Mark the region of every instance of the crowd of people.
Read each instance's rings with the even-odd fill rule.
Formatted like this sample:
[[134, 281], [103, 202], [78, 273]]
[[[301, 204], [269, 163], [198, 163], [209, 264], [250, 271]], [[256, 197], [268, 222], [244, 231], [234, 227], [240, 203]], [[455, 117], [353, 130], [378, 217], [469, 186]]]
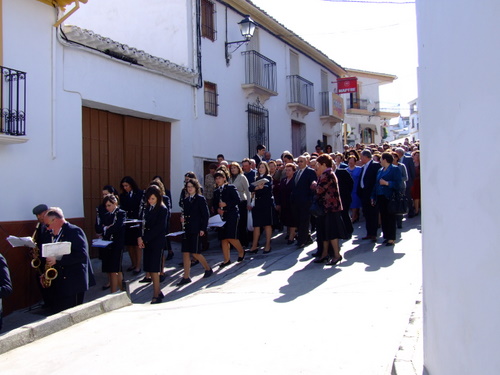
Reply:
[[[269, 254], [272, 250], [271, 238], [274, 230], [284, 230], [286, 243], [301, 248], [312, 244], [314, 232], [317, 245], [314, 262], [334, 266], [342, 261], [341, 241], [351, 239], [354, 229], [353, 225], [364, 216], [366, 233], [362, 240], [378, 241], [378, 228], [382, 227], [383, 245], [395, 246], [397, 228], [402, 226], [402, 215], [390, 211], [389, 203], [394, 192], [402, 192], [410, 203], [409, 218], [420, 213], [420, 182], [419, 143], [407, 143], [395, 147], [388, 144], [345, 146], [343, 152], [332, 152], [331, 146], [325, 146], [326, 153], [319, 144], [313, 152], [295, 156], [286, 150], [276, 159], [272, 159], [271, 154], [262, 144], [257, 147], [255, 157], [242, 159], [241, 163], [226, 161], [222, 154], [217, 155], [217, 163], [212, 163], [202, 184], [193, 171], [186, 172], [179, 202], [181, 210], [183, 275], [177, 285], [181, 286], [191, 282], [190, 268], [199, 262], [204, 268], [204, 279], [212, 276], [213, 270], [202, 253], [208, 246], [209, 217], [219, 214], [224, 225], [217, 228], [222, 260], [218, 266], [220, 270], [231, 264], [231, 248], [238, 252], [237, 263], [257, 253]], [[108, 274], [108, 283], [101, 287], [113, 293], [121, 289], [123, 280], [122, 261], [124, 251], [128, 250], [132, 265], [126, 270], [136, 275], [145, 272], [142, 283], [153, 283], [152, 304], [162, 303], [164, 297], [160, 285], [165, 278], [165, 261], [173, 258], [169, 234], [172, 205], [171, 193], [166, 189], [160, 176], [154, 176], [146, 189], [142, 190], [131, 176], [125, 176], [120, 182], [120, 193], [110, 184], [102, 188], [102, 202], [97, 209], [95, 232], [105, 242], [99, 253], [102, 264], [102, 272]], [[71, 252], [58, 259], [51, 257], [42, 259], [40, 270], [53, 269], [56, 274], [47, 285], [47, 273], [40, 272], [42, 297], [54, 313], [82, 303], [85, 291], [95, 283], [89, 257], [88, 244], [83, 230], [67, 222], [61, 209], [40, 204], [32, 210], [40, 222], [34, 238], [39, 249], [46, 243], [71, 241]], [[263, 234], [264, 246], [258, 247]]]

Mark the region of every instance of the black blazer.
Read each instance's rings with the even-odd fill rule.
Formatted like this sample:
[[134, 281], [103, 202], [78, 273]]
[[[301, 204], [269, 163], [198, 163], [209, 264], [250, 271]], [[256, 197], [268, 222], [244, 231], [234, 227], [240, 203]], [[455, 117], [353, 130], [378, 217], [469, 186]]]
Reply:
[[2, 298], [8, 297], [13, 291], [9, 270], [5, 258], [0, 253], [0, 330], [2, 327]]
[[208, 206], [205, 197], [201, 195], [194, 195], [193, 199], [190, 199], [190, 197], [186, 197], [183, 202], [184, 210], [184, 229], [185, 233], [198, 233], [201, 231], [205, 231], [207, 230], [209, 215]]
[[120, 208], [126, 212], [127, 218], [132, 219], [140, 219], [139, 215], [144, 192], [142, 190], [133, 191], [132, 198], [129, 194], [125, 192], [119, 195], [120, 201]]
[[[359, 183], [357, 190], [358, 195], [361, 199], [363, 204], [370, 204], [371, 194], [376, 183], [376, 179], [378, 171], [381, 167], [380, 164], [372, 160], [368, 166], [363, 179], [364, 187], [365, 188], [361, 188], [361, 182], [362, 178], [360, 176]], [[361, 175], [362, 177], [363, 171]]]
[[214, 213], [218, 210], [220, 201], [226, 203], [226, 207], [222, 208], [224, 212], [223, 217], [224, 220], [226, 215], [237, 215], [239, 211], [238, 206], [240, 202], [239, 196], [237, 190], [235, 186], [230, 184], [225, 184], [222, 188], [222, 192], [218, 187], [214, 191], [213, 203]]
[[89, 286], [95, 285], [94, 277], [89, 257], [87, 238], [83, 230], [77, 226], [67, 222], [61, 228], [62, 232], [58, 242], [62, 242], [66, 241], [71, 242], [71, 250], [70, 254], [63, 255], [61, 259], [57, 261], [54, 267], [58, 272], [58, 277], [52, 281], [51, 289], [53, 288], [56, 295], [63, 296], [70, 296], [88, 290]]
[[344, 210], [348, 210], [351, 204], [352, 200], [352, 191], [354, 187], [354, 181], [350, 173], [345, 169], [338, 169], [338, 167], [335, 171], [335, 175], [337, 176], [340, 198], [341, 198], [342, 206]]
[[[112, 247], [118, 249], [123, 249], [125, 242], [125, 225], [126, 215], [125, 211], [120, 209], [116, 209], [113, 213], [107, 212], [102, 218], [99, 229], [101, 230], [97, 233], [103, 234], [103, 239], [109, 241], [113, 241]], [[109, 226], [109, 227], [104, 234], [104, 226]]]
[[163, 205], [159, 203], [155, 206], [153, 210], [150, 210], [148, 206], [146, 206], [144, 216], [144, 222], [142, 239], [146, 247], [152, 248], [151, 247], [155, 248], [159, 247], [162, 249], [164, 248], [166, 239], [166, 225], [168, 213], [168, 209]]
[[[295, 185], [293, 189], [291, 198], [292, 202], [297, 203], [311, 203], [313, 198], [315, 194], [315, 190], [310, 188], [312, 183], [317, 180], [317, 176], [315, 171], [311, 167], [306, 167], [303, 171], [299, 180], [295, 182]], [[298, 169], [294, 175], [294, 182], [299, 171]]]

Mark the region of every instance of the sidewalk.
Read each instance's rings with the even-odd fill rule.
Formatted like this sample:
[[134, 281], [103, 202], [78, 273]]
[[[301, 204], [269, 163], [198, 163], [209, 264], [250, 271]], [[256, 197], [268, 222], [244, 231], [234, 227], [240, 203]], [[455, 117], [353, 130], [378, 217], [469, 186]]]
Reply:
[[[162, 285], [162, 291], [166, 295], [165, 302], [160, 305], [148, 305], [152, 295], [152, 285], [137, 283], [144, 275], [140, 275], [129, 283], [131, 300], [135, 304], [127, 308], [127, 314], [145, 310], [157, 311], [167, 309], [172, 315], [173, 309], [184, 308], [192, 303], [198, 304], [208, 303], [206, 309], [210, 309], [214, 302], [220, 301], [221, 306], [226, 306], [233, 290], [242, 296], [247, 296], [247, 301], [238, 299], [240, 305], [245, 306], [260, 295], [265, 299], [268, 294], [267, 287], [273, 283], [280, 287], [280, 295], [271, 306], [276, 306], [276, 302], [285, 302], [285, 306], [295, 306], [296, 310], [304, 307], [295, 304], [295, 299], [308, 300], [313, 304], [322, 301], [312, 297], [327, 287], [331, 280], [323, 279], [316, 269], [322, 266], [311, 263], [302, 268], [304, 263], [310, 261], [309, 253], [314, 249], [315, 244], [297, 253], [294, 245], [287, 246], [283, 236], [274, 231], [273, 250], [270, 255], [259, 255], [248, 258], [241, 264], [231, 265], [229, 270], [215, 273], [212, 278], [198, 280], [203, 272], [201, 266], [195, 266], [192, 271], [193, 283], [181, 288], [174, 286], [182, 275], [182, 267], [177, 264], [182, 260], [178, 244], [174, 243], [175, 258], [167, 264], [167, 278]], [[355, 279], [365, 275], [376, 275], [372, 272], [391, 270], [391, 274], [397, 272], [398, 260], [406, 254], [416, 260], [422, 245], [415, 242], [420, 241], [420, 223], [418, 217], [404, 222], [403, 239], [396, 246], [393, 254], [381, 247], [376, 247], [372, 244], [360, 241], [356, 238], [362, 236], [364, 231], [361, 227], [365, 223], [357, 223], [354, 239], [343, 244], [342, 250], [345, 260], [337, 269], [325, 269], [326, 275], [345, 274], [349, 278], [337, 285], [333, 297], [341, 301], [346, 296], [356, 296]], [[402, 357], [402, 351], [419, 345], [408, 344], [409, 331], [405, 334], [403, 324], [400, 333], [400, 350], [395, 346], [392, 352], [392, 373], [400, 375], [419, 374], [418, 370], [421, 363], [421, 351], [415, 351], [411, 359]], [[16, 311], [5, 318], [5, 328], [25, 325], [27, 322], [40, 321], [36, 324], [45, 324], [56, 317], [45, 318], [34, 311]], [[110, 296], [100, 288], [105, 283], [105, 276], [96, 271], [97, 285], [87, 293], [86, 300], [93, 300], [106, 296], [105, 300], [119, 298], [120, 302], [114, 308], [125, 306], [130, 302], [123, 298], [123, 293]], [[217, 270], [216, 264], [221, 263], [222, 257], [213, 231], [211, 235], [211, 249], [204, 253], [209, 263]], [[88, 317], [96, 316], [105, 312], [102, 308], [96, 309], [95, 304], [89, 303], [79, 307], [89, 313]], [[76, 324], [79, 320], [61, 316], [56, 318], [69, 326]], [[412, 319], [414, 327], [418, 333], [415, 337], [421, 338], [421, 320]], [[344, 321], [353, 319], [348, 310], [352, 301], [341, 309], [346, 309]], [[365, 273], [357, 276], [354, 272], [362, 264], [366, 264]], [[382, 294], [378, 301], [370, 299], [374, 303], [384, 303], [386, 296]], [[407, 296], [410, 300], [417, 301], [418, 286], [413, 297]], [[414, 370], [410, 372], [402, 365], [409, 363]], [[0, 338], [0, 348], [2, 343], [8, 335], [4, 334]], [[94, 269], [99, 270], [98, 261], [94, 260]], [[411, 306], [407, 313], [406, 324], [410, 318]], [[124, 268], [128, 267], [128, 257], [125, 256]], [[360, 321], [349, 323], [349, 327], [354, 327]], [[335, 276], [332, 282], [344, 280]], [[211, 331], [218, 331], [219, 327], [211, 327]], [[366, 292], [369, 287], [365, 286], [360, 291]], [[290, 272], [296, 268], [296, 272], [290, 276]], [[341, 312], [338, 305], [334, 310]], [[288, 280], [281, 278], [288, 274]], [[365, 307], [370, 312], [370, 305]], [[92, 311], [99, 312], [95, 316]], [[262, 279], [257, 276], [267, 276]], [[266, 280], [261, 286], [261, 280]], [[312, 319], [313, 326], [316, 319]], [[391, 371], [390, 365], [387, 372]], [[276, 280], [276, 276], [282, 277]]]

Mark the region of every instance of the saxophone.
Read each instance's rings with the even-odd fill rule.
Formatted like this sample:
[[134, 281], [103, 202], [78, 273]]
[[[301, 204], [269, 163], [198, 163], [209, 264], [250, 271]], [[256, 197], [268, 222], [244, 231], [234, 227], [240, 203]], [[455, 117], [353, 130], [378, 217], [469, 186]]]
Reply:
[[41, 281], [42, 285], [44, 288], [48, 288], [51, 286], [51, 282], [58, 276], [58, 271], [54, 268], [46, 264], [45, 267], [45, 271], [43, 275], [41, 277]]
[[40, 223], [39, 221], [36, 226], [35, 230], [32, 236], [32, 240], [35, 244], [35, 246], [32, 251], [32, 254], [33, 258], [31, 261], [31, 267], [35, 268], [39, 273], [41, 276], [42, 272], [40, 268], [41, 262], [40, 255], [40, 251], [36, 243], [37, 238], [36, 238], [38, 227], [39, 229]]

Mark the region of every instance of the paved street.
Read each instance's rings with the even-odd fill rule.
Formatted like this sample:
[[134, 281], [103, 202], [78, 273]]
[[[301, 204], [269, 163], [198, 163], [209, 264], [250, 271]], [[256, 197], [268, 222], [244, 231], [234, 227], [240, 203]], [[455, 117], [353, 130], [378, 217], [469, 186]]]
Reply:
[[[420, 217], [405, 221], [400, 240], [393, 248], [356, 239], [364, 235], [363, 223], [358, 223], [353, 239], [342, 245], [343, 262], [335, 268], [312, 263], [310, 255], [316, 245], [300, 250], [286, 245], [281, 235], [274, 239], [272, 254], [249, 257], [219, 272], [208, 279], [201, 279], [203, 269], [197, 265], [192, 271], [193, 282], [181, 288], [174, 287], [181, 275], [179, 250], [168, 272], [169, 277], [162, 286], [166, 297], [161, 305], [149, 305], [153, 287], [135, 282], [131, 283], [131, 294], [134, 305], [95, 317], [37, 341], [6, 353], [0, 356], [1, 374], [73, 374], [103, 373], [196, 374], [206, 373], [229, 374], [389, 374], [421, 286], [421, 244]], [[212, 265], [223, 259], [217, 250], [209, 250], [206, 257]], [[217, 240], [211, 240], [213, 249]], [[233, 261], [238, 256], [232, 252]]]

